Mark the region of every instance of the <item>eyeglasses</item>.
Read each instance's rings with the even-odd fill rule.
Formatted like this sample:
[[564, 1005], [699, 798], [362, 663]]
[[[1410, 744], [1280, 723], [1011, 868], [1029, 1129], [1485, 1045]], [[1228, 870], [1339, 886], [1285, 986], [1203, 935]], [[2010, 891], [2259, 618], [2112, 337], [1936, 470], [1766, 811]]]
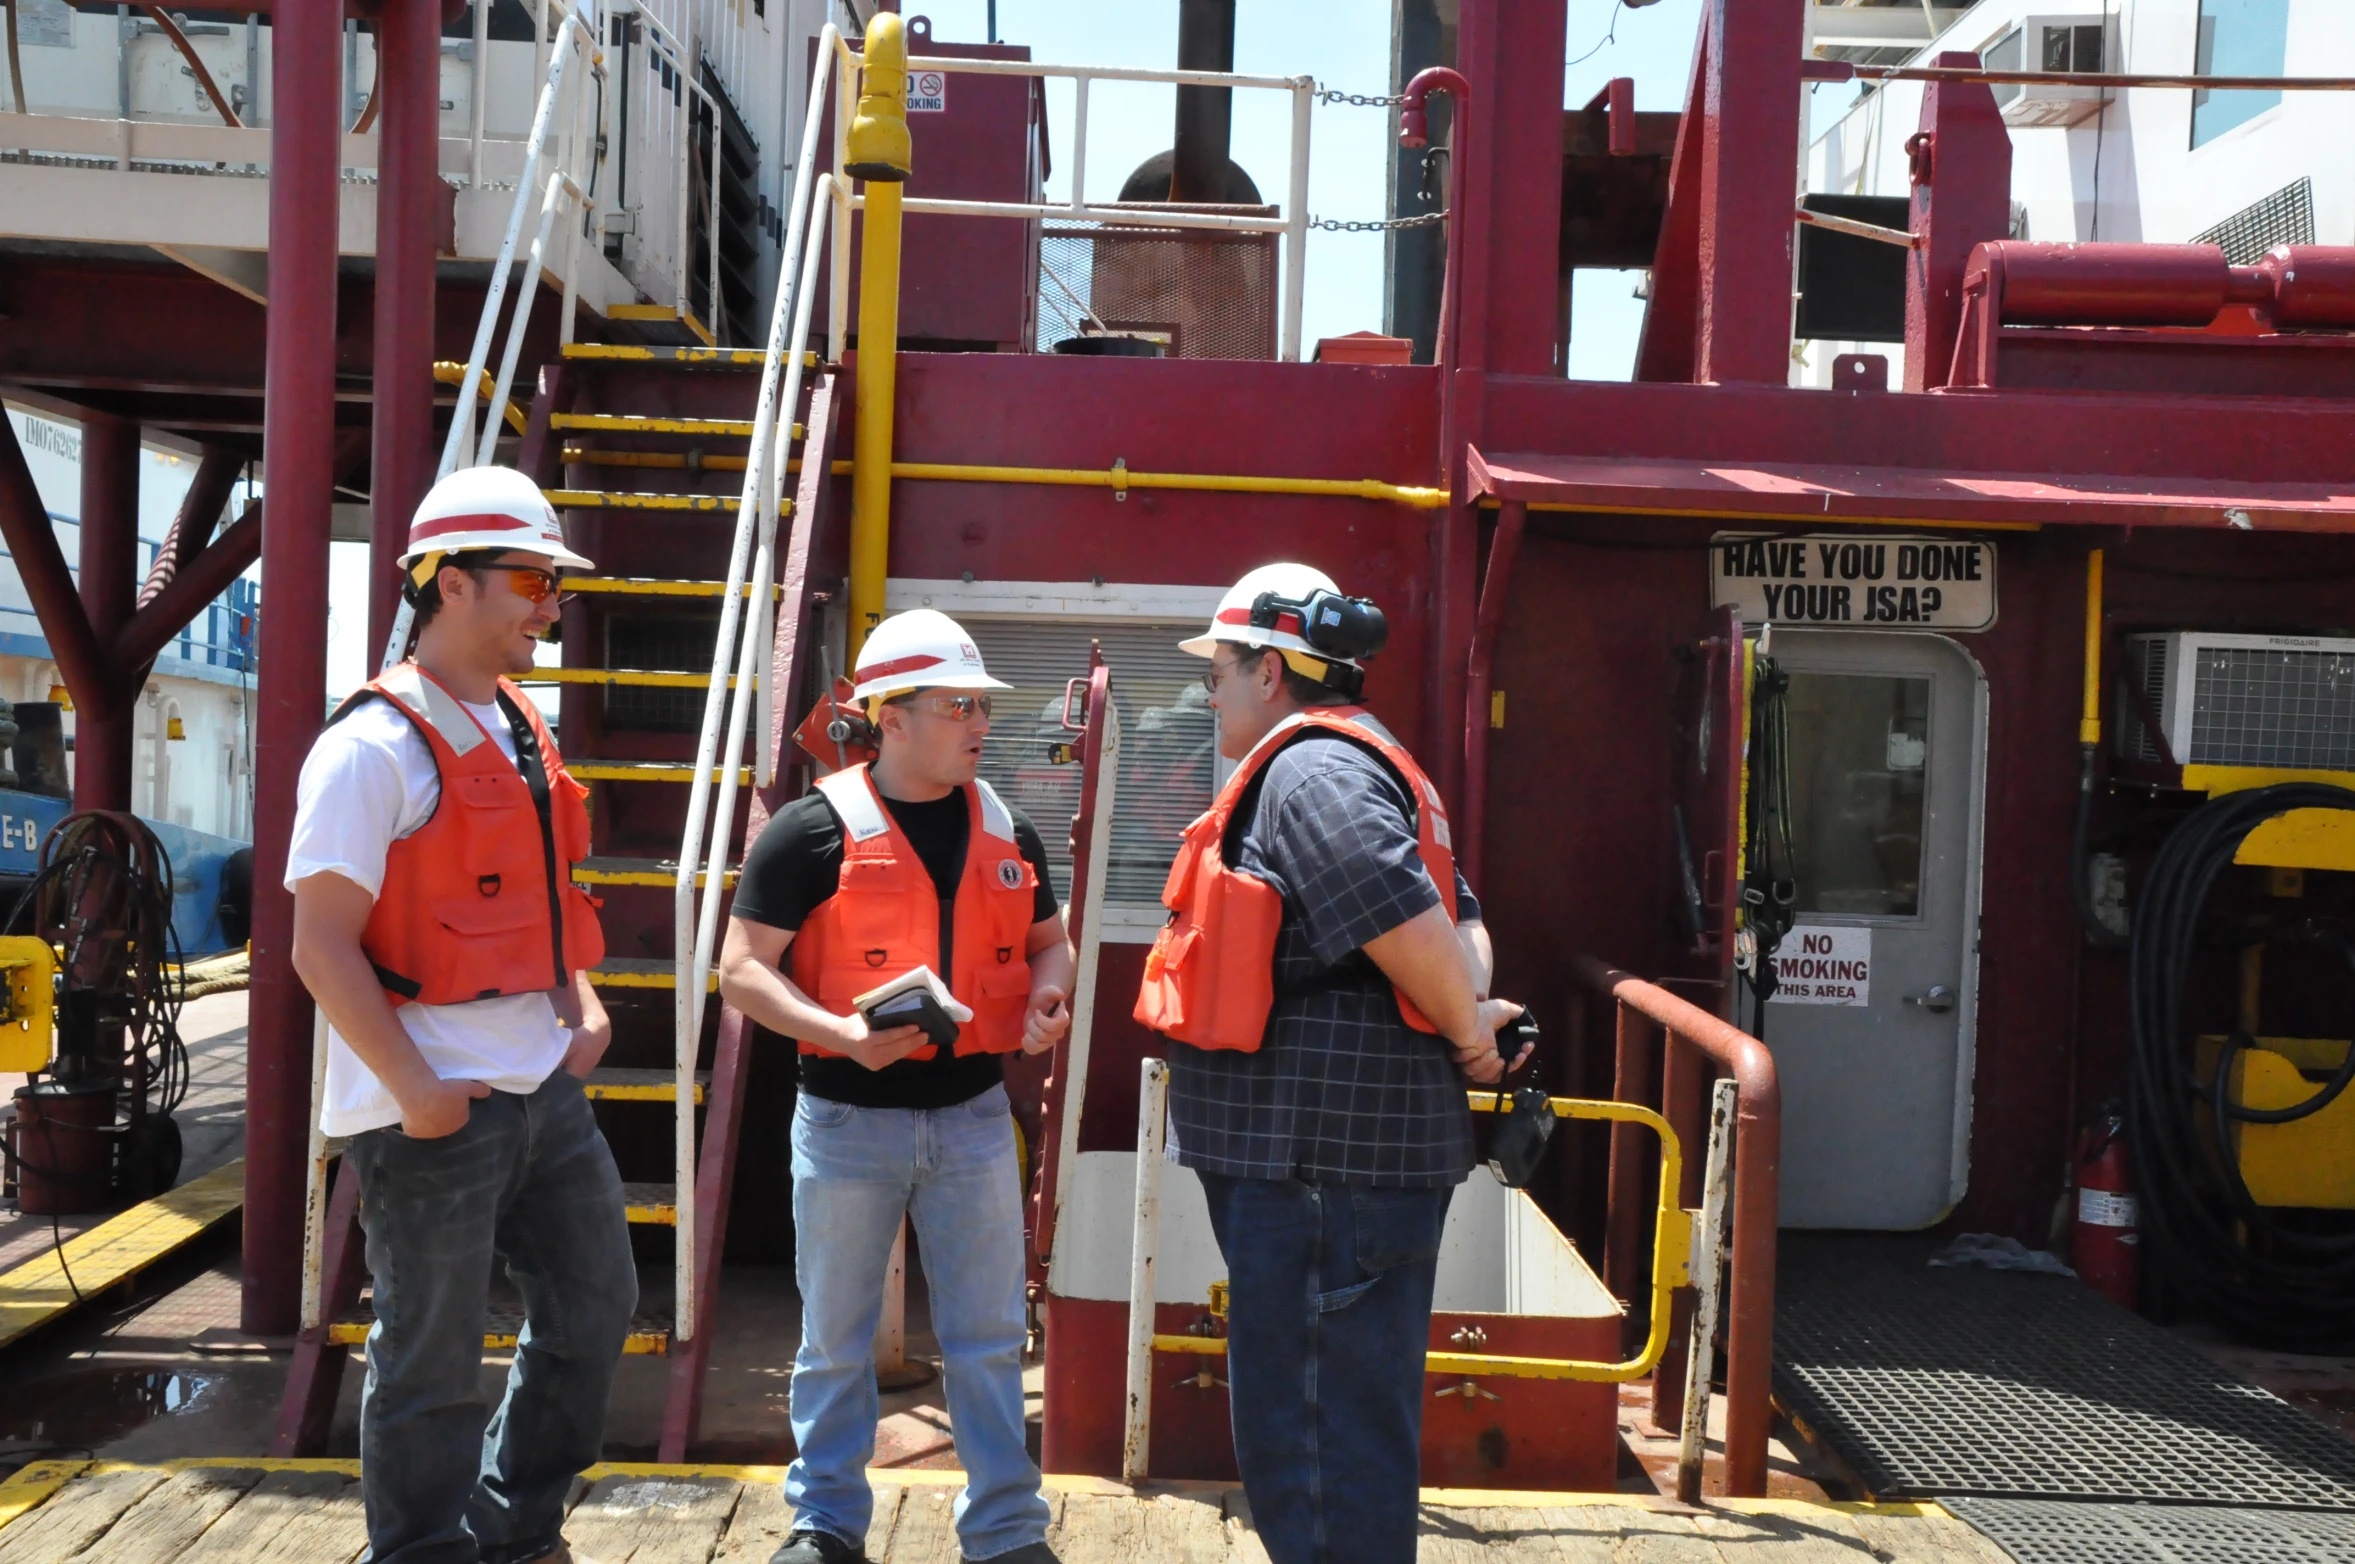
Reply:
[[941, 717], [960, 722], [969, 721], [977, 715], [984, 720], [991, 718], [993, 702], [989, 694], [937, 694], [927, 697], [907, 697], [888, 703], [923, 709]]
[[1238, 660], [1221, 665], [1214, 660], [1201, 677], [1201, 683], [1206, 692], [1215, 695], [1224, 678], [1240, 670], [1244, 664]]
[[[551, 572], [528, 566], [497, 564], [481, 568], [499, 571], [508, 575], [511, 589], [519, 596], [534, 604], [542, 603], [552, 595], [558, 595], [559, 578]], [[561, 594], [558, 598], [560, 604], [570, 599], [573, 594]]]

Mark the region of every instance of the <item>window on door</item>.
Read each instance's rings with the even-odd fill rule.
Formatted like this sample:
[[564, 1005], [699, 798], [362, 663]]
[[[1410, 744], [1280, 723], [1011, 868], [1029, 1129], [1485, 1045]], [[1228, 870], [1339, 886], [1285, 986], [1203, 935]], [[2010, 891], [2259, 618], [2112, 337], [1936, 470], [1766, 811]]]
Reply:
[[[2285, 70], [2289, 0], [2200, 0], [2194, 74], [2206, 76], [2280, 76]], [[2280, 91], [2194, 89], [2192, 96], [2191, 147], [2198, 148], [2281, 102]]]
[[1916, 917], [1921, 911], [1923, 830], [1931, 682], [1926, 678], [1837, 673], [1792, 672], [1787, 700], [1791, 781], [1791, 839], [1799, 912], [1849, 916]]

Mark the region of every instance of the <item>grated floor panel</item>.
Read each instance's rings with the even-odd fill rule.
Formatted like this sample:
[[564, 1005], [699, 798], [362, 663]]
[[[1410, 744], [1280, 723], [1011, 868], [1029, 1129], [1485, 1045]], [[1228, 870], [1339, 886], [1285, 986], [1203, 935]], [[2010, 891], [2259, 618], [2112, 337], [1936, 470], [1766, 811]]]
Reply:
[[2355, 1555], [2355, 1513], [2226, 1507], [1954, 1497], [1942, 1506], [2012, 1555], [2018, 1564], [2267, 1564], [2344, 1564]]
[[2086, 1499], [2355, 1510], [2355, 1443], [2068, 1278], [1927, 1267], [1934, 1243], [1911, 1237], [1789, 1233], [1781, 1237], [1776, 1334], [1776, 1390], [1785, 1407], [1879, 1496]]

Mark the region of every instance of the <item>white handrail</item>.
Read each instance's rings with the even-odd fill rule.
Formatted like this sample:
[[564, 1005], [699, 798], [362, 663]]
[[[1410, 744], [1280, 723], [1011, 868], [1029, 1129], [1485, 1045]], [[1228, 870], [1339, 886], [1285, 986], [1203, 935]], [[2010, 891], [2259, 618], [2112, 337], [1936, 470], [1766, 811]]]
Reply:
[[[830, 23], [821, 34], [819, 67], [810, 99], [754, 419], [689, 792], [673, 895], [675, 1067], [680, 1102], [691, 1102], [710, 969], [751, 707], [768, 699], [768, 640], [778, 496], [805, 370], [823, 236], [836, 203], [833, 177], [814, 173], [826, 83], [834, 66], [836, 30]], [[679, 1195], [675, 1250], [674, 1332], [678, 1340], [692, 1340], [699, 1310], [694, 1278], [697, 1237], [692, 1114], [682, 1112], [677, 1145]], [[705, 865], [703, 901], [696, 898], [697, 865]], [[764, 754], [759, 769], [765, 781], [773, 770]], [[764, 712], [760, 728], [765, 747], [769, 726]]]

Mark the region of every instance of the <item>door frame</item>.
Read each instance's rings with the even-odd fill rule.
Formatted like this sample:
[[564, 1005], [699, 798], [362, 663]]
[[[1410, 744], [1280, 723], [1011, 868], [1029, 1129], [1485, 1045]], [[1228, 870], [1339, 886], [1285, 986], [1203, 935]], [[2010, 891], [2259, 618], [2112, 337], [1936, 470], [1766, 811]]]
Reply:
[[[1984, 667], [1962, 642], [1949, 635], [1922, 632], [1866, 631], [1776, 625], [1774, 643], [1789, 641], [1801, 649], [1818, 646], [1842, 659], [1856, 653], [1853, 666], [1824, 668], [1825, 672], [1876, 672], [1867, 658], [1872, 645], [1883, 641], [1936, 642], [1952, 652], [1970, 676], [1969, 697], [1975, 736], [1968, 755], [1961, 919], [1962, 950], [1957, 982], [1958, 996], [1953, 1119], [1946, 1207], [1925, 1228], [1947, 1219], [1967, 1194], [1973, 1122], [1981, 943], [1983, 936], [1982, 902], [1986, 790], [1989, 750], [1990, 690]], [[1925, 814], [1939, 807], [1933, 772], [1925, 802]]]

